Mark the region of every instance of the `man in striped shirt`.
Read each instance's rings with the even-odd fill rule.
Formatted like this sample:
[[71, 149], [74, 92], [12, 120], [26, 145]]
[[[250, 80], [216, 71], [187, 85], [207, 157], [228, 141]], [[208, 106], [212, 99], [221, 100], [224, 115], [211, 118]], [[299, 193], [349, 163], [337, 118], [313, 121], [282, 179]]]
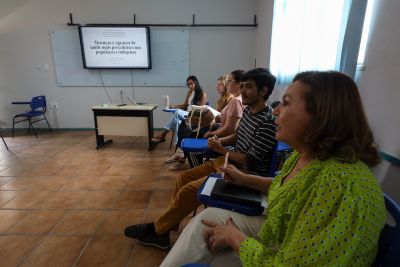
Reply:
[[[166, 249], [170, 247], [169, 232], [179, 226], [180, 221], [193, 211], [201, 204], [197, 199], [197, 192], [209, 174], [216, 172], [218, 167], [224, 164], [225, 154], [229, 151], [229, 162], [235, 165], [240, 169], [246, 172], [262, 176], [267, 176], [270, 162], [274, 148], [276, 144], [274, 118], [272, 114], [272, 108], [265, 104], [269, 96], [272, 92], [275, 84], [276, 78], [270, 73], [268, 69], [260, 68], [256, 68], [245, 73], [243, 78], [241, 90], [243, 105], [248, 105], [245, 109], [241, 120], [237, 132], [229, 136], [219, 139], [216, 137], [209, 138], [209, 147], [223, 156], [216, 159], [205, 163], [192, 169], [182, 172], [175, 183], [174, 194], [167, 211], [166, 211], [152, 223], [132, 225], [125, 228], [125, 235], [129, 237], [138, 239], [140, 243]], [[235, 144], [233, 151], [228, 150], [223, 146]]]

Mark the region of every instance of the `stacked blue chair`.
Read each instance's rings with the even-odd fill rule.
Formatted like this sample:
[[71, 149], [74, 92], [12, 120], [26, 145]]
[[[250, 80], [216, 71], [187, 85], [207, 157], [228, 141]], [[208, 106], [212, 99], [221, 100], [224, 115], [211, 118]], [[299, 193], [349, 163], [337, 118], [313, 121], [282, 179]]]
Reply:
[[[45, 120], [50, 131], [51, 132], [53, 131], [52, 130], [48, 121], [45, 115], [47, 109], [46, 100], [45, 96], [41, 95], [41, 96], [34, 96], [30, 102], [12, 102], [12, 104], [23, 105], [30, 105], [31, 110], [26, 112], [17, 114], [13, 116], [13, 120], [12, 137], [14, 136], [14, 128], [15, 124], [26, 121], [28, 121], [29, 125], [29, 133], [31, 129], [37, 138], [37, 134], [33, 126], [33, 124], [40, 121]], [[38, 117], [37, 119], [33, 121], [32, 119]], [[16, 119], [21, 118], [21, 121]]]

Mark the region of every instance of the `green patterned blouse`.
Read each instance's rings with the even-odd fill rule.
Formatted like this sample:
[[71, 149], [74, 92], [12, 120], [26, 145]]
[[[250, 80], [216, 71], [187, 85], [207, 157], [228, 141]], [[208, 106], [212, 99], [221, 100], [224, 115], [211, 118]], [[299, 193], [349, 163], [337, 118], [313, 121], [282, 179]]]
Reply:
[[268, 208], [267, 217], [258, 234], [259, 239], [249, 238], [242, 242], [240, 249], [240, 256], [243, 266], [370, 266], [376, 257], [378, 239], [386, 219], [386, 212], [383, 195], [378, 182], [369, 169], [367, 165], [360, 161], [352, 164], [340, 162], [334, 159], [323, 161], [315, 160], [301, 170], [290, 180], [282, 185], [283, 178], [288, 175], [297, 162], [299, 154], [295, 151], [284, 165], [280, 174], [274, 180], [269, 190], [268, 197]]

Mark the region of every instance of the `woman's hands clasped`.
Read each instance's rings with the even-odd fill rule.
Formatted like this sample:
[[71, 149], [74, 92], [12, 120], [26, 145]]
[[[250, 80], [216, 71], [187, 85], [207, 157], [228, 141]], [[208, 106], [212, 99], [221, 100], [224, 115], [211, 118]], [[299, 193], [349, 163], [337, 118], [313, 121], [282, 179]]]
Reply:
[[232, 239], [236, 237], [242, 239], [240, 240], [247, 238], [244, 234], [235, 227], [231, 218], [228, 218], [225, 224], [218, 224], [209, 220], [202, 220], [202, 223], [207, 226], [203, 233], [204, 240], [207, 242], [209, 250], [213, 253], [217, 252], [217, 250], [222, 249], [228, 247], [232, 247], [233, 244]]

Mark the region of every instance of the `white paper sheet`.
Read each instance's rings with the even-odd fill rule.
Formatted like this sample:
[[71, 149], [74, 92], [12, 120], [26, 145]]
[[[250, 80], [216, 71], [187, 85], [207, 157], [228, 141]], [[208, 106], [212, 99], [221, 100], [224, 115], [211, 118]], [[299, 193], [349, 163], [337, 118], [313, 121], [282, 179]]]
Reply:
[[215, 183], [218, 178], [212, 177], [213, 176], [209, 177], [201, 192], [202, 195], [211, 196], [212, 189], [214, 188]]

